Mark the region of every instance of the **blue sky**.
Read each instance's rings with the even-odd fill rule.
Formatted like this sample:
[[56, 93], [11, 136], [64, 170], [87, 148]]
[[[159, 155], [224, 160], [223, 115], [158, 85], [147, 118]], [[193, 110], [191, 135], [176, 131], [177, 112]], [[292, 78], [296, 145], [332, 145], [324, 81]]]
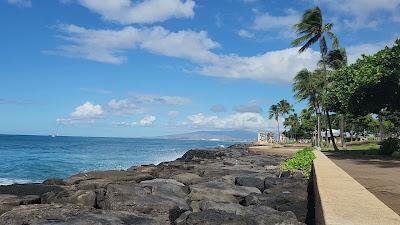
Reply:
[[64, 135], [139, 137], [179, 133], [198, 130], [220, 130], [245, 129], [249, 130], [274, 129], [276, 124], [266, 118], [267, 110], [270, 105], [282, 99], [287, 99], [300, 111], [305, 103], [296, 103], [292, 96], [291, 81], [296, 72], [303, 68], [313, 69], [319, 57], [316, 47], [301, 55], [289, 44], [295, 36], [291, 27], [296, 23], [304, 10], [319, 5], [323, 11], [327, 20], [335, 24], [334, 32], [339, 36], [341, 47], [346, 47], [351, 63], [362, 54], [372, 54], [386, 45], [390, 45], [399, 37], [400, 25], [400, 0], [318, 0], [286, 0], [142, 0], [0, 0], [0, 25], [2, 29], [0, 52], [0, 133], [13, 134], [57, 134]]

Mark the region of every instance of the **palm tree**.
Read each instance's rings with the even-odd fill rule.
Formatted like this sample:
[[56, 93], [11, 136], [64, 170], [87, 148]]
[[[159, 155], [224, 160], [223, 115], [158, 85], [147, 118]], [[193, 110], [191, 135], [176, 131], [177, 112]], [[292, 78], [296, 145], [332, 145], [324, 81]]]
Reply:
[[285, 119], [284, 124], [285, 127], [290, 127], [290, 128], [289, 132], [291, 130], [293, 140], [294, 139], [296, 139], [296, 130], [299, 124], [299, 119], [296, 113], [295, 113], [291, 115], [289, 115], [289, 117]]
[[[324, 23], [322, 13], [319, 7], [316, 7], [305, 11], [302, 17], [300, 22], [294, 25], [294, 28], [300, 37], [296, 38], [292, 43], [293, 46], [303, 46], [299, 49], [299, 53], [306, 51], [310, 46], [318, 42], [319, 44], [320, 52], [322, 60], [323, 69], [326, 77], [326, 56], [328, 51], [327, 40], [326, 35], [330, 38], [332, 42], [332, 48], [337, 50], [339, 43], [337, 36], [332, 32], [333, 24], [331, 23]], [[337, 149], [334, 139], [332, 138], [332, 143], [336, 151]], [[331, 136], [333, 137], [333, 133], [331, 129], [330, 130]], [[325, 114], [329, 117], [329, 111]], [[319, 136], [320, 136], [320, 129], [318, 130]], [[320, 137], [319, 137], [318, 145], [320, 141]], [[320, 121], [318, 126], [320, 128]], [[330, 119], [327, 118], [329, 123]]]
[[322, 101], [321, 97], [322, 89], [324, 81], [323, 74], [319, 69], [313, 72], [308, 71], [306, 68], [298, 72], [294, 79], [293, 87], [293, 91], [295, 94], [295, 98], [299, 101], [308, 100], [309, 106], [313, 109], [317, 116], [317, 145], [320, 146], [321, 134], [321, 127], [320, 118]]
[[[346, 66], [347, 66], [348, 61], [347, 60], [347, 54], [345, 49], [343, 48], [339, 48], [341, 49], [335, 49], [330, 51], [327, 55], [325, 62], [328, 67], [334, 70], [337, 70]], [[344, 114], [343, 110], [339, 110], [342, 111], [340, 115], [340, 131], [341, 143], [342, 147], [345, 147], [344, 128]]]
[[269, 110], [269, 119], [273, 119], [273, 118], [275, 119], [277, 123], [278, 137], [278, 141], [280, 141], [280, 137], [279, 124], [279, 116], [281, 113], [279, 108], [278, 105], [271, 105], [271, 106]]
[[290, 104], [287, 100], [284, 99], [282, 100], [277, 104], [279, 109], [282, 116], [285, 117], [286, 114], [288, 114], [293, 111], [293, 106], [291, 105]]

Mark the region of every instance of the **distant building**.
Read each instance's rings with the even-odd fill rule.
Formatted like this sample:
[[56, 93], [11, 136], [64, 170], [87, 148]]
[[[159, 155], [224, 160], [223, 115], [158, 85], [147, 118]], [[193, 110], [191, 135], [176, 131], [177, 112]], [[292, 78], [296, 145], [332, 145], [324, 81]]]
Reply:
[[262, 144], [272, 143], [275, 142], [273, 135], [273, 134], [274, 133], [265, 131], [261, 131], [257, 133], [257, 143]]

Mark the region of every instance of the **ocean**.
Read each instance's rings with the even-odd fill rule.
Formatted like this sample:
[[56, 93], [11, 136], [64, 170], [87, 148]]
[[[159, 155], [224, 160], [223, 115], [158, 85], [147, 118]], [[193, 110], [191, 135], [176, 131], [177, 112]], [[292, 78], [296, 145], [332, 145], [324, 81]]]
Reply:
[[157, 164], [161, 162], [174, 160], [180, 157], [189, 149], [202, 148], [208, 148], [220, 146], [230, 146], [234, 142], [209, 141], [170, 140], [160, 139], [126, 138], [67, 137], [62, 137], [15, 135], [0, 135], [0, 185], [7, 185], [15, 183], [22, 183], [41, 182], [46, 179], [51, 178], [66, 178], [77, 173], [98, 170], [126, 169], [134, 165], [153, 164]]

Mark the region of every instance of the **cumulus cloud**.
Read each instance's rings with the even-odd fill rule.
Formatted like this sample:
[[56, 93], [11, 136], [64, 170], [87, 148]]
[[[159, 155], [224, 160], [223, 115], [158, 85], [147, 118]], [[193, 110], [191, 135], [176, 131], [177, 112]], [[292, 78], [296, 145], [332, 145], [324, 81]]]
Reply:
[[209, 109], [213, 112], [225, 112], [227, 111], [224, 105], [218, 104], [214, 105]]
[[147, 115], [139, 121], [131, 122], [113, 122], [112, 125], [116, 127], [137, 127], [135, 126], [147, 127], [151, 126], [155, 123], [156, 119], [156, 117], [152, 115]]
[[201, 113], [189, 116], [186, 121], [179, 124], [181, 126], [187, 126], [192, 128], [211, 129], [253, 129], [251, 130], [258, 129], [263, 129], [273, 127], [273, 121], [267, 120], [258, 113], [238, 113], [225, 117], [211, 116], [207, 116]]
[[161, 22], [171, 18], [190, 18], [194, 16], [195, 1], [191, 0], [147, 0], [141, 1], [137, 0], [133, 1], [129, 0], [77, 0], [78, 3], [92, 11], [101, 15], [104, 20], [116, 22], [123, 24], [146, 23], [150, 23]]
[[298, 48], [288, 48], [283, 50], [270, 51], [260, 55], [246, 57], [234, 55], [230, 55], [220, 56], [219, 60], [209, 65], [205, 65], [200, 68], [198, 72], [205, 75], [232, 78], [242, 78], [255, 80], [270, 83], [286, 83], [291, 82], [296, 73], [302, 69], [307, 68], [311, 70], [315, 68], [320, 57], [319, 53], [311, 49], [308, 50], [301, 54], [298, 53]]
[[56, 120], [57, 123], [62, 124], [71, 124], [79, 122], [93, 122], [98, 119], [102, 118], [104, 114], [104, 110], [103, 110], [101, 105], [96, 105], [88, 101], [83, 104], [79, 106], [76, 107], [74, 111], [70, 114], [68, 118], [60, 118]]
[[257, 30], [266, 30], [276, 28], [280, 28], [291, 29], [293, 25], [299, 21], [300, 17], [300, 13], [292, 9], [288, 9], [290, 10], [287, 10], [287, 14], [283, 16], [275, 16], [268, 13], [258, 14], [255, 19], [252, 27]]
[[[400, 0], [383, 0], [379, 1], [373, 0], [315, 0], [316, 3], [321, 4], [326, 4], [330, 8], [336, 11], [352, 16], [352, 20], [344, 20], [345, 24], [355, 29], [373, 27], [375, 27], [379, 25], [381, 21], [378, 19], [372, 17], [374, 13], [381, 11], [385, 11], [394, 14], [396, 14], [399, 9], [400, 5]], [[393, 16], [392, 19], [396, 19]]]
[[6, 1], [10, 4], [16, 5], [20, 7], [31, 7], [32, 5], [32, 4], [31, 0], [8, 0]]
[[348, 56], [348, 61], [349, 63], [353, 63], [364, 54], [365, 55], [371, 55], [381, 50], [386, 46], [393, 46], [394, 42], [394, 40], [389, 40], [391, 41], [387, 41], [372, 43], [367, 43], [349, 46], [346, 49]]
[[136, 28], [129, 26], [119, 30], [98, 30], [88, 29], [74, 25], [60, 25], [59, 29], [61, 33], [59, 37], [64, 40], [67, 44], [59, 46], [56, 50], [45, 51], [45, 53], [62, 55], [87, 59], [102, 62], [116, 64], [123, 63], [127, 59], [122, 55], [125, 51], [137, 48], [143, 49], [153, 53], [171, 57], [184, 58], [196, 62], [207, 62], [211, 60], [215, 60], [217, 56], [208, 50], [219, 47], [219, 44], [210, 39], [205, 31], [195, 32], [190, 30], [174, 32], [170, 32], [162, 27], [157, 26], [149, 28]]
[[148, 94], [134, 93], [130, 93], [129, 95], [134, 98], [136, 102], [147, 104], [153, 104], [172, 105], [184, 105], [189, 104], [193, 101], [190, 98], [178, 96], [165, 96], [154, 94]]
[[[231, 78], [242, 78], [271, 83], [282, 82], [290, 82], [297, 71], [304, 68], [313, 69], [319, 59], [319, 53], [310, 49], [302, 54], [298, 54], [298, 48], [290, 48], [266, 52], [262, 54], [247, 57], [230, 54], [226, 55], [213, 53], [212, 50], [220, 46], [218, 43], [210, 39], [205, 31], [196, 32], [188, 30], [188, 31], [171, 32], [161, 27], [142, 28], [126, 27], [120, 30], [92, 30], [73, 25], [65, 25], [60, 27], [63, 32], [61, 36], [68, 44], [60, 46], [56, 50], [47, 52], [74, 57], [78, 57], [101, 62], [118, 64], [125, 61], [124, 52], [135, 48], [140, 48], [156, 54], [184, 59], [194, 62], [198, 66], [189, 71], [204, 75]], [[167, 102], [178, 99], [163, 100]], [[158, 99], [153, 96], [148, 99]]]
[[144, 109], [140, 107], [135, 104], [130, 102], [129, 100], [125, 99], [119, 100], [113, 99], [109, 101], [107, 105], [109, 110], [113, 113], [117, 115], [125, 115], [132, 114], [143, 113], [144, 111]]

